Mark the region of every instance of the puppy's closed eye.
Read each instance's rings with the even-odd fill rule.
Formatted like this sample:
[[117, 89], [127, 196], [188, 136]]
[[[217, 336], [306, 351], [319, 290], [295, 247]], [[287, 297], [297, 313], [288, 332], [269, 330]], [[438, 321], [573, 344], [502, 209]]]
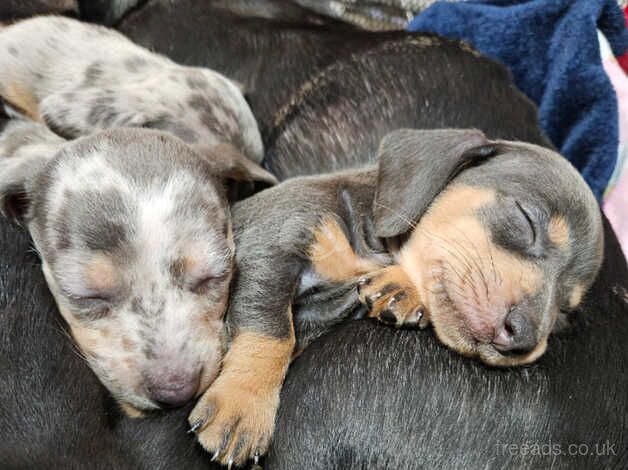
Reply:
[[515, 200], [515, 205], [523, 219], [519, 221], [521, 227], [524, 234], [524, 238], [529, 242], [527, 246], [532, 246], [535, 244], [537, 237], [537, 231], [535, 227], [535, 223], [531, 214], [520, 202]]
[[541, 236], [541, 229], [544, 218], [542, 210], [531, 206], [527, 203], [511, 197], [504, 197], [492, 208], [486, 211], [480, 211], [491, 221], [492, 233], [495, 242], [504, 247], [527, 257], [538, 257], [543, 255], [543, 241]]
[[110, 312], [116, 296], [106, 293], [93, 293], [95, 294], [81, 295], [70, 294], [66, 296], [72, 304], [74, 306], [77, 318], [90, 321], [105, 318]]
[[227, 278], [227, 272], [218, 275], [208, 274], [202, 276], [191, 281], [188, 288], [192, 292], [199, 295], [204, 295], [211, 289], [220, 285]]

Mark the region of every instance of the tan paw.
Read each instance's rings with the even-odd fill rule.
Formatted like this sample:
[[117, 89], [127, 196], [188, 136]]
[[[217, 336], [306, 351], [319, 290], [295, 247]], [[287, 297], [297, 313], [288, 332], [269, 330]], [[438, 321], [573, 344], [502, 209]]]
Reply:
[[360, 301], [368, 308], [369, 316], [375, 318], [384, 323], [400, 327], [414, 327], [425, 328], [430, 322], [428, 313], [421, 301], [417, 291], [412, 282], [400, 266], [393, 265], [374, 272], [361, 278], [358, 283], [358, 290]]
[[219, 378], [201, 398], [190, 415], [188, 420], [201, 445], [212, 455], [212, 459], [230, 467], [234, 465], [242, 466], [251, 458], [256, 465], [259, 457], [267, 452], [274, 427], [274, 422], [279, 400], [279, 389], [270, 394], [259, 393], [252, 389], [243, 389], [241, 381], [237, 383]]

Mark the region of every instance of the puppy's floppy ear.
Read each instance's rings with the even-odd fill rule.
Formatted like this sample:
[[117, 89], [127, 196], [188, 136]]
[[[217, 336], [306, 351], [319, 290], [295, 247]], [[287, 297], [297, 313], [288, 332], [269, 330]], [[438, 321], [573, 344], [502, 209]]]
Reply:
[[407, 233], [423, 214], [434, 199], [458, 173], [468, 166], [476, 164], [495, 153], [496, 147], [490, 143], [482, 132], [473, 129], [457, 130], [452, 129], [430, 130], [400, 129], [387, 134], [381, 142], [378, 154], [379, 164], [377, 184], [373, 210], [376, 235], [383, 238], [391, 238]]
[[237, 199], [256, 191], [274, 185], [278, 182], [274, 176], [259, 165], [245, 157], [242, 153], [231, 144], [222, 143], [213, 147], [208, 151], [204, 151], [200, 149], [194, 149], [199, 153], [203, 155], [209, 164], [212, 174], [221, 179], [225, 182], [232, 196]]
[[46, 165], [54, 156], [65, 142], [52, 133], [44, 126], [35, 122], [19, 120], [10, 120], [0, 133], [0, 213], [15, 222], [24, 223], [28, 216], [33, 188], [33, 183]]

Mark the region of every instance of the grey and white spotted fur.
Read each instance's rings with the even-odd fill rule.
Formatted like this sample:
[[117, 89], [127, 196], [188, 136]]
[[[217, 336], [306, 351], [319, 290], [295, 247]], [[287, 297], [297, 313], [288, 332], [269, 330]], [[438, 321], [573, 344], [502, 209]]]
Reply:
[[227, 195], [228, 180], [236, 178], [264, 179], [265, 173], [245, 158], [236, 164], [219, 156], [202, 158], [181, 140], [162, 131], [143, 129], [115, 129], [67, 142], [34, 121], [11, 120], [0, 134], [0, 207], [3, 213], [26, 226], [42, 259], [44, 274], [61, 312], [87, 361], [102, 381], [127, 410], [162, 408], [182, 404], [204, 391], [217, 375], [223, 351], [223, 319], [232, 271], [234, 249]]
[[56, 133], [66, 138], [73, 138], [113, 127], [144, 127], [164, 130], [174, 134], [203, 154], [220, 143], [230, 143], [252, 161], [261, 162], [263, 155], [263, 146], [255, 119], [238, 86], [227, 78], [207, 68], [182, 66], [161, 55], [153, 53], [135, 44], [114, 30], [61, 17], [44, 16], [22, 21], [0, 30], [0, 94], [4, 100], [35, 119], [41, 119]]

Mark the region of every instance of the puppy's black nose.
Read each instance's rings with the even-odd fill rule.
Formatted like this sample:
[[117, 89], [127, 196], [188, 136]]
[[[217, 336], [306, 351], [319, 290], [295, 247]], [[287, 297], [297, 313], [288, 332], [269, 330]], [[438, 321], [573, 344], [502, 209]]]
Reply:
[[146, 388], [150, 397], [156, 404], [162, 408], [174, 408], [182, 406], [191, 400], [195, 395], [199, 385], [199, 374], [186, 375], [180, 374], [173, 374], [175, 375], [157, 376], [146, 380]]
[[528, 353], [536, 347], [537, 341], [536, 329], [534, 324], [526, 313], [515, 307], [508, 313], [505, 319], [504, 324], [497, 332], [492, 344], [501, 352], [512, 354], [523, 354]]

